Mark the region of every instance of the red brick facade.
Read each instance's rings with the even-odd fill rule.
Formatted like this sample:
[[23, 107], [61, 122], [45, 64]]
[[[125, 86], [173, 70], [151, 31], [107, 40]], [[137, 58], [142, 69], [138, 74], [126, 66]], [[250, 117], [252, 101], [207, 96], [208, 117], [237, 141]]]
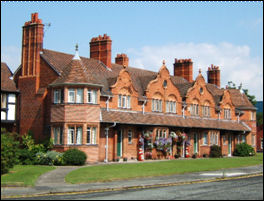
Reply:
[[[26, 23], [23, 32], [23, 46], [22, 69], [17, 71], [16, 80], [21, 93], [20, 102], [20, 134], [24, 134], [29, 130], [33, 131], [37, 140], [49, 136], [54, 140], [56, 151], [63, 151], [74, 147], [84, 151], [88, 155], [87, 162], [110, 161], [120, 158], [134, 159], [138, 158], [139, 138], [148, 132], [152, 134], [151, 141], [152, 145], [158, 138], [163, 137], [169, 139], [172, 132], [186, 134], [185, 142], [189, 141], [188, 151], [190, 156], [196, 154], [200, 157], [209, 154], [210, 146], [214, 144], [221, 146], [223, 155], [231, 156], [236, 144], [245, 141], [249, 144], [254, 145], [254, 137], [256, 133], [256, 122], [253, 117], [255, 109], [240, 92], [220, 88], [220, 72], [218, 68], [209, 69], [208, 78], [209, 83], [206, 82], [201, 73], [193, 81], [193, 63], [191, 59], [175, 60], [174, 67], [174, 76], [171, 76], [164, 62], [158, 73], [129, 67], [127, 56], [123, 54], [116, 57], [115, 64], [111, 63], [111, 39], [106, 34], [92, 39], [90, 43], [90, 58], [85, 58], [58, 52], [42, 49], [42, 33], [43, 26], [37, 16], [33, 13], [31, 22]], [[182, 156], [186, 156], [186, 145], [179, 149], [175, 144], [169, 154], [163, 154], [155, 148], [152, 149], [152, 158], [172, 158], [177, 152]]]

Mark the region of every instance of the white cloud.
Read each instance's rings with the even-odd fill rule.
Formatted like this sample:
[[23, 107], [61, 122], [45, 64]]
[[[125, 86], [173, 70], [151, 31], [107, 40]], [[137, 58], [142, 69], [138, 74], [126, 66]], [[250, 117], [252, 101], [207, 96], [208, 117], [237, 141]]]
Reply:
[[207, 81], [207, 76], [206, 72], [209, 66], [213, 64], [220, 67], [221, 73], [221, 87], [225, 87], [228, 81], [233, 81], [237, 86], [241, 83], [243, 84], [243, 88], [249, 89], [249, 94], [255, 95], [257, 100], [263, 100], [263, 63], [262, 58], [254, 57], [250, 56], [250, 49], [247, 45], [240, 46], [225, 42], [217, 44], [199, 43], [186, 43], [172, 44], [161, 46], [146, 46], [139, 49], [128, 49], [127, 52], [130, 59], [130, 66], [133, 66], [155, 71], [157, 72], [161, 66], [164, 59], [165, 59], [167, 67], [172, 75], [173, 71], [174, 58], [180, 59], [191, 58], [193, 62], [193, 66], [194, 80], [198, 74], [198, 69], [201, 68], [203, 75]]
[[12, 72], [14, 73], [17, 68], [18, 68], [21, 63], [21, 48], [20, 48], [13, 46], [5, 46], [1, 47], [1, 62], [6, 62]]

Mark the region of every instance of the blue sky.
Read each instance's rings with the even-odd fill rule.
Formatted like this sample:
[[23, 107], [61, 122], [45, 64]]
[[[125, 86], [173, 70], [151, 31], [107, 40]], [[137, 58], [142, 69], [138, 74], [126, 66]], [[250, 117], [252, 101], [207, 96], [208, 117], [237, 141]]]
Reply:
[[257, 2], [5, 2], [1, 2], [1, 60], [7, 63], [14, 72], [20, 63], [21, 55], [22, 27], [26, 21], [30, 21], [31, 13], [37, 12], [44, 23], [52, 23], [49, 28], [45, 29], [44, 48], [74, 54], [75, 43], [79, 43], [79, 52], [81, 56], [89, 57], [89, 43], [92, 37], [106, 33], [112, 38], [112, 59], [113, 63], [117, 53], [126, 53], [130, 60], [130, 65], [151, 70], [158, 71], [164, 58], [168, 68], [172, 74], [174, 58], [192, 58], [193, 62], [194, 80], [200, 67], [206, 80], [206, 69], [212, 64], [220, 66], [221, 72], [221, 87], [225, 86], [230, 79], [238, 85], [242, 82], [244, 88], [248, 88], [250, 93], [255, 95], [259, 101], [263, 99], [263, 2]]

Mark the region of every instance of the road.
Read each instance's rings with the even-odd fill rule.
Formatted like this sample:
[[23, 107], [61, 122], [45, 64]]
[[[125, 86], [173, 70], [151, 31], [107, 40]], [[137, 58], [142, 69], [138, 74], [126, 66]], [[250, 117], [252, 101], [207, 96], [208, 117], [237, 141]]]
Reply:
[[263, 200], [263, 176], [256, 176], [258, 177], [245, 178], [211, 182], [203, 183], [189, 184], [177, 186], [163, 187], [144, 189], [127, 190], [121, 191], [96, 193], [67, 195], [50, 196], [29, 198], [24, 199], [41, 200], [61, 200], [65, 199], [78, 200], [176, 200], [180, 199], [189, 200], [251, 200]]

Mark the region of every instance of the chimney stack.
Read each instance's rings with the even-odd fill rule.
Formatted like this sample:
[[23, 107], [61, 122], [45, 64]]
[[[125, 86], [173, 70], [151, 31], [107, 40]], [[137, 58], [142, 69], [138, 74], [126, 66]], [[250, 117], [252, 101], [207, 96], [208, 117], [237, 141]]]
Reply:
[[214, 66], [212, 63], [210, 68], [209, 66], [208, 69], [207, 73], [208, 83], [214, 84], [214, 85], [218, 86], [219, 89], [220, 87], [220, 71], [219, 66]]
[[193, 63], [191, 59], [176, 59], [175, 57], [174, 70], [174, 76], [179, 76], [185, 78], [188, 82], [192, 82], [193, 80]]
[[22, 76], [39, 76], [40, 70], [40, 51], [42, 51], [43, 45], [43, 33], [44, 25], [42, 24], [42, 20], [38, 18], [38, 13], [32, 13], [31, 16], [31, 21], [25, 22], [24, 27], [23, 25], [22, 52]]
[[129, 59], [126, 54], [122, 54], [124, 53], [120, 54], [117, 54], [117, 55], [115, 59], [115, 63], [121, 65], [128, 67], [129, 63]]
[[107, 67], [111, 68], [112, 67], [111, 62], [111, 51], [112, 41], [109, 36], [106, 35], [108, 34], [104, 34], [103, 36], [100, 35], [97, 37], [92, 38], [90, 44], [90, 58], [96, 59], [99, 60], [104, 63]]

